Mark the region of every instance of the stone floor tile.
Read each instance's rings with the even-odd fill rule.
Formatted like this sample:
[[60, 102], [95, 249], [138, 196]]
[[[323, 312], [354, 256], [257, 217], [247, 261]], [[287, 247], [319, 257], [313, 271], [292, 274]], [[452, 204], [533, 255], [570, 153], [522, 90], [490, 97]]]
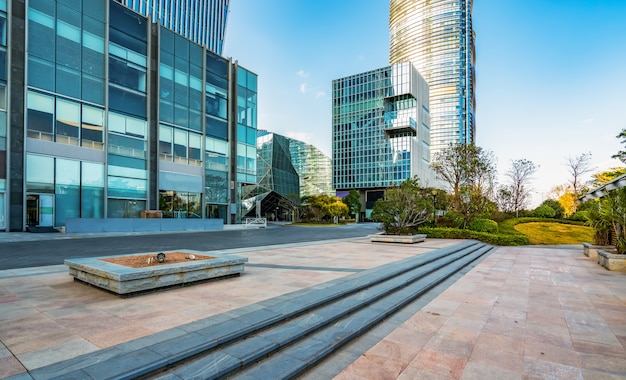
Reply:
[[404, 364], [400, 361], [391, 359], [387, 356], [381, 356], [369, 353], [361, 356], [338, 375], [335, 379], [352, 379], [356, 378], [371, 379], [392, 380], [397, 378], [404, 368]]
[[59, 344], [49, 348], [36, 350], [17, 355], [18, 358], [23, 365], [30, 370], [78, 356], [78, 354], [82, 354], [97, 351], [98, 347], [95, 346], [83, 339], [77, 339], [61, 344]]
[[626, 355], [597, 354], [578, 353], [581, 363], [581, 368], [603, 372], [621, 376], [626, 379]]
[[572, 348], [572, 342], [569, 330], [565, 327], [548, 325], [537, 323], [527, 323], [525, 333], [524, 341], [532, 341], [549, 344], [569, 349]]
[[624, 376], [623, 375], [613, 374], [605, 372], [587, 369], [582, 369], [583, 378], [585, 379], [598, 380], [623, 380]]
[[26, 368], [13, 356], [8, 356], [0, 358], [0, 378], [4, 378], [20, 374], [26, 372]]
[[467, 358], [454, 355], [454, 354], [446, 352], [442, 352], [430, 349], [425, 349], [420, 351], [416, 357], [408, 364], [416, 368], [455, 379], [459, 379], [467, 362]]
[[460, 379], [463, 380], [485, 380], [489, 379], [506, 380], [522, 380], [522, 374], [518, 372], [509, 370], [480, 363], [469, 361], [465, 368]]
[[532, 380], [539, 379], [558, 379], [579, 380], [583, 380], [582, 370], [579, 368], [528, 357], [525, 358], [524, 373], [524, 379]]
[[620, 346], [622, 345], [607, 325], [601, 315], [599, 315], [597, 311], [581, 312], [565, 311], [565, 316], [570, 334], [572, 339], [583, 340], [609, 345]]
[[[454, 378], [446, 376], [428, 371], [414, 367], [409, 365], [403, 370], [397, 378], [397, 380], [414, 380], [418, 379], [423, 380], [450, 380]], [[368, 378], [370, 380], [373, 378]]]
[[552, 362], [575, 367], [580, 367], [580, 361], [575, 350], [561, 347], [546, 343], [532, 340], [528, 340], [524, 342], [524, 357]]

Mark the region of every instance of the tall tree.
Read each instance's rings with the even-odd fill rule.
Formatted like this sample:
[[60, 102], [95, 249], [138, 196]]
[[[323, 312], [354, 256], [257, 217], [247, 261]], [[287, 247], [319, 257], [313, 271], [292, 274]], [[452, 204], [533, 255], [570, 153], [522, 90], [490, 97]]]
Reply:
[[582, 193], [584, 188], [583, 176], [588, 173], [594, 170], [590, 163], [591, 157], [591, 153], [582, 153], [584, 154], [577, 155], [573, 157], [568, 157], [565, 165], [566, 165], [571, 177], [570, 176], [569, 184], [570, 184], [575, 197], [579, 197]]
[[496, 173], [495, 158], [492, 152], [483, 149], [473, 144], [450, 144], [449, 146], [436, 154], [431, 166], [439, 178], [446, 183], [450, 190], [450, 207], [462, 216], [462, 227], [465, 228], [471, 220], [480, 215], [490, 211], [495, 205], [490, 199], [492, 195], [494, 179]]
[[524, 159], [513, 160], [511, 166], [505, 174], [509, 181], [509, 189], [511, 196], [512, 211], [516, 212], [516, 217], [519, 217], [519, 211], [525, 208], [530, 194], [529, 182], [532, 178], [532, 175], [537, 171], [538, 167], [531, 161]]

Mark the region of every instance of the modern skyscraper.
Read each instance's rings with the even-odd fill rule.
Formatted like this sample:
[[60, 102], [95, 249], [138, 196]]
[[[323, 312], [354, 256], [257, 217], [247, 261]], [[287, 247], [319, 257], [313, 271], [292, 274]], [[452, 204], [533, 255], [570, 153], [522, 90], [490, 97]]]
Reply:
[[423, 186], [433, 186], [434, 176], [429, 168], [430, 158], [429, 136], [430, 126], [428, 106], [428, 84], [409, 61], [391, 66], [333, 80], [333, 111], [332, 115], [333, 131], [333, 185], [339, 197], [344, 197], [350, 189], [358, 190], [365, 207], [365, 217], [369, 217], [375, 201], [383, 195], [386, 188], [399, 184], [410, 177], [418, 176]]
[[222, 54], [227, 17], [229, 10], [230, 0], [116, 0], [146, 17], [150, 17], [153, 23], [157, 23], [199, 44], [220, 55]]
[[430, 133], [431, 153], [434, 154], [452, 143], [473, 143], [475, 139], [475, 36], [472, 27], [472, 8], [473, 0], [390, 0], [390, 64], [409, 61], [413, 63], [429, 84], [431, 129]]

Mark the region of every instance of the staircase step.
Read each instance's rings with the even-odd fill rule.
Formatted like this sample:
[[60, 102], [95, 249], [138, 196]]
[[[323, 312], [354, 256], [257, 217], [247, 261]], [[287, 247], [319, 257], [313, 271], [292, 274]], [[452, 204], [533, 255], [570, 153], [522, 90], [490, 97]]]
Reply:
[[[337, 301], [306, 313], [297, 318], [260, 332], [251, 337], [223, 347], [210, 353], [181, 364], [166, 374], [157, 376], [158, 379], [179, 378], [193, 378], [197, 376], [207, 379], [213, 379], [227, 376], [237, 378], [287, 378], [296, 376], [379, 322], [490, 250], [491, 246], [483, 246], [473, 250], [462, 250], [436, 262], [430, 263]], [[241, 369], [272, 354], [272, 355], [259, 363], [239, 373], [231, 366], [227, 369], [218, 363], [235, 358], [239, 359]], [[322, 348], [318, 342], [324, 342], [327, 348]]]

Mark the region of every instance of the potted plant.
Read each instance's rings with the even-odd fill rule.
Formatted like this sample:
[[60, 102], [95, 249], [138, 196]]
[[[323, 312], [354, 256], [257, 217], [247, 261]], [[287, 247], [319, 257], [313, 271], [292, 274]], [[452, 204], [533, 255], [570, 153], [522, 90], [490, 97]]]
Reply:
[[601, 200], [600, 204], [599, 213], [605, 224], [609, 226], [612, 240], [615, 242], [615, 250], [611, 251], [599, 249], [597, 253], [597, 259], [599, 264], [610, 270], [617, 270], [621, 271], [626, 270], [626, 187], [612, 191]]
[[594, 230], [594, 242], [583, 242], [583, 251], [585, 255], [591, 258], [597, 259], [597, 250], [604, 250], [610, 252], [616, 251], [615, 247], [612, 243], [612, 230], [609, 221], [605, 218], [601, 212], [601, 203], [599, 200], [598, 206], [590, 209], [585, 213], [586, 221], [586, 225], [592, 227]]
[[433, 211], [430, 193], [428, 190], [420, 187], [418, 178], [414, 177], [406, 180], [398, 186], [387, 189], [383, 198], [375, 202], [371, 216], [372, 219], [380, 222], [383, 232], [375, 235], [370, 235], [370, 240], [377, 242], [390, 242], [413, 243], [424, 241], [426, 234], [418, 234], [418, 227], [428, 221]]

